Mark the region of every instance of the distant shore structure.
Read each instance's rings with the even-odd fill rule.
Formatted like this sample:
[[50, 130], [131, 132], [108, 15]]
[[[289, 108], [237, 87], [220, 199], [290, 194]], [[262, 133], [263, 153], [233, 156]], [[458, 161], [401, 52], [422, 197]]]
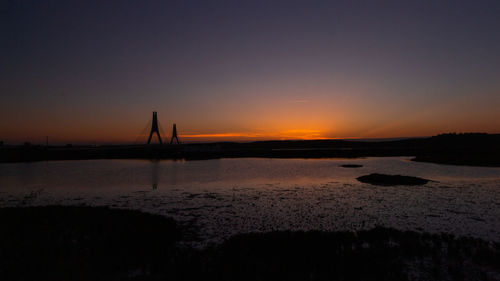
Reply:
[[160, 145], [162, 144], [162, 140], [160, 134], [159, 129], [157, 116], [157, 112], [155, 111], [153, 112], [152, 125], [151, 129], [147, 143], [148, 145], [149, 143], [150, 145], [153, 134], [155, 133], [157, 134]]
[[179, 143], [180, 145], [180, 142], [178, 138], [176, 126], [175, 122], [173, 125], [173, 127], [172, 136], [170, 142], [170, 144], [173, 144], [174, 140], [174, 137], [175, 139], [178, 145]]

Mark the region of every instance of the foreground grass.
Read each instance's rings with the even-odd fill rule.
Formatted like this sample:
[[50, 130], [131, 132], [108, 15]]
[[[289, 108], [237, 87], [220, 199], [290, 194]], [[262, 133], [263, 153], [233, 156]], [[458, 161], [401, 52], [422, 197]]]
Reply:
[[173, 220], [160, 216], [147, 214], [136, 211], [88, 207], [70, 207], [53, 206], [49, 207], [9, 208], [0, 209], [1, 228], [0, 233], [0, 280], [500, 280], [500, 248], [498, 244], [470, 238], [458, 238], [447, 234], [436, 235], [399, 231], [394, 229], [380, 228], [355, 233], [349, 232], [286, 232], [256, 233], [236, 235], [220, 245], [199, 249], [182, 246], [183, 231]]
[[181, 232], [174, 221], [164, 217], [126, 210], [116, 210], [105, 208], [48, 206], [50, 207], [0, 208], [0, 219], [2, 226], [0, 233], [0, 280], [117, 280], [160, 270], [159, 266], [164, 264], [159, 260], [167, 260], [171, 257], [175, 242], [181, 238]]

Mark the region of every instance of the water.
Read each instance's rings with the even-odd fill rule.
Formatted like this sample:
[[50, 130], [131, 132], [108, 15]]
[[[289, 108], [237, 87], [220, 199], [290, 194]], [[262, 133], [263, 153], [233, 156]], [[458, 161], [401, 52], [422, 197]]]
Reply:
[[[72, 205], [107, 205], [116, 208], [131, 208], [173, 217], [184, 224], [196, 227], [200, 232], [201, 243], [219, 242], [233, 234], [245, 232], [280, 230], [358, 230], [380, 225], [406, 230], [419, 230], [433, 232], [445, 232], [491, 240], [500, 241], [500, 168], [491, 168], [456, 166], [412, 162], [406, 157], [386, 157], [359, 159], [262, 159], [246, 158], [191, 161], [101, 160], [39, 162], [31, 163], [0, 164], [0, 206], [22, 206], [55, 204]], [[434, 180], [423, 186], [407, 186], [381, 187], [357, 182], [356, 177], [374, 172], [417, 176]], [[339, 167], [347, 163], [364, 165], [353, 169]]]

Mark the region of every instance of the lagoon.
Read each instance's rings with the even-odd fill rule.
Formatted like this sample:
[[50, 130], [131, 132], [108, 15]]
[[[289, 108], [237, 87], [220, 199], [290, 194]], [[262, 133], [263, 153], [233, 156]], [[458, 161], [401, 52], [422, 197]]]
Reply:
[[[80, 205], [105, 206], [140, 210], [172, 217], [182, 223], [195, 228], [199, 234], [198, 243], [219, 242], [237, 233], [283, 230], [353, 230], [368, 229], [378, 225], [407, 230], [427, 231], [435, 233], [444, 232], [496, 241], [500, 241], [500, 168], [457, 166], [412, 162], [409, 157], [377, 157], [353, 159], [288, 159], [242, 158], [192, 161], [102, 160], [56, 161], [0, 164], [0, 206]], [[427, 178], [433, 181], [421, 186], [375, 186], [359, 182], [355, 178], [371, 173], [398, 174]], [[345, 164], [363, 165], [358, 168], [343, 168]]]

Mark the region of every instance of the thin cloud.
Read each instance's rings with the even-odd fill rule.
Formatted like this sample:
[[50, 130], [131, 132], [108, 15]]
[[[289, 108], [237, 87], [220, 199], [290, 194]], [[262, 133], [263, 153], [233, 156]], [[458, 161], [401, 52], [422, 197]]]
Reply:
[[305, 99], [296, 99], [298, 100], [294, 100], [288, 101], [291, 103], [309, 103], [309, 100]]

